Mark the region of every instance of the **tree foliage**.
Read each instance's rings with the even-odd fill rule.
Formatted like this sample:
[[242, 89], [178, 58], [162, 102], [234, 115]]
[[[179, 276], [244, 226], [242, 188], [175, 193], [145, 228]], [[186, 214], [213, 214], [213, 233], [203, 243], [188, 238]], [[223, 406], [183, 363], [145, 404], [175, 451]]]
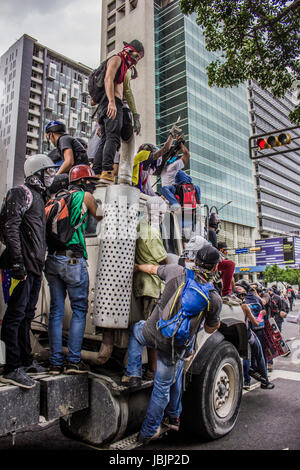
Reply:
[[[181, 0], [180, 5], [184, 14], [197, 13], [197, 22], [203, 29], [207, 50], [221, 53], [219, 57], [208, 65], [207, 70], [209, 86], [228, 87], [237, 86], [249, 79], [253, 79], [257, 81], [261, 88], [270, 90], [275, 97], [281, 98], [298, 82], [298, 96], [300, 100], [300, 0]], [[300, 104], [290, 115], [291, 121], [300, 125]]]
[[300, 285], [300, 269], [292, 269], [288, 267], [284, 269], [280, 268], [276, 264], [271, 266], [267, 266], [264, 274], [264, 278], [266, 282], [280, 282], [285, 283], [291, 285]]

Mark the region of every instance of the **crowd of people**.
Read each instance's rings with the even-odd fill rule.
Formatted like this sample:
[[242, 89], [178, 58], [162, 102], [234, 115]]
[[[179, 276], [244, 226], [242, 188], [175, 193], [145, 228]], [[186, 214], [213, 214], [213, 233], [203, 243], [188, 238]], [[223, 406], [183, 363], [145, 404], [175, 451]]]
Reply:
[[[96, 106], [97, 123], [89, 144], [66, 133], [66, 126], [61, 121], [50, 121], [44, 129], [48, 140], [55, 148], [47, 155], [35, 155], [28, 158], [24, 164], [25, 183], [8, 191], [1, 210], [1, 239], [6, 247], [0, 259], [0, 267], [3, 271], [7, 306], [2, 325], [1, 337], [6, 347], [6, 362], [1, 381], [30, 389], [36, 385], [29, 372], [45, 372], [45, 368], [32, 359], [30, 332], [44, 272], [49, 286], [50, 306], [48, 329], [50, 348], [48, 373], [55, 375], [61, 374], [86, 373], [90, 368], [80, 359], [88, 306], [89, 280], [86, 261], [88, 257], [84, 235], [89, 215], [101, 222], [103, 215], [102, 204], [96, 201], [93, 194], [97, 184], [114, 184], [118, 175], [121, 140], [127, 141], [141, 132], [141, 123], [129, 82], [137, 77], [136, 64], [144, 57], [144, 49], [138, 40], [124, 44], [124, 49], [101, 65], [92, 76], [90, 92], [92, 104]], [[244, 359], [245, 388], [250, 386], [250, 376], [259, 377], [263, 390], [275, 387], [268, 379], [263, 337], [264, 319], [273, 316], [281, 329], [287, 306], [284, 298], [273, 289], [262, 289], [259, 284], [251, 285], [245, 279], [234, 284], [234, 262], [228, 259], [226, 243], [218, 241], [219, 220], [216, 213], [210, 214], [206, 233], [198, 233], [195, 212], [201, 201], [201, 190], [184, 170], [188, 165], [190, 155], [177, 122], [170, 130], [166, 143], [160, 149], [148, 142], [140, 146], [134, 158], [132, 172], [132, 184], [148, 197], [145, 215], [139, 220], [133, 280], [133, 295], [144, 319], [132, 325], [129, 339], [126, 371], [121, 381], [128, 387], [138, 387], [143, 377], [154, 381], [150, 402], [138, 439], [144, 443], [158, 436], [163, 420], [172, 430], [178, 430], [180, 423], [183, 361], [193, 355], [195, 335], [202, 325], [207, 333], [212, 333], [219, 328], [223, 297], [238, 297], [245, 315], [251, 359]], [[165, 249], [159, 227], [167, 211], [181, 216], [184, 251], [180, 257], [172, 257]], [[62, 327], [67, 293], [71, 304], [72, 314], [68, 337], [68, 352], [64, 358], [62, 340]], [[113, 351], [113, 341], [111, 335], [104, 335], [99, 357], [99, 364], [105, 364]], [[161, 181], [161, 192], [155, 192], [150, 180], [153, 174]], [[142, 371], [142, 351], [145, 346], [148, 352], [148, 369]]]

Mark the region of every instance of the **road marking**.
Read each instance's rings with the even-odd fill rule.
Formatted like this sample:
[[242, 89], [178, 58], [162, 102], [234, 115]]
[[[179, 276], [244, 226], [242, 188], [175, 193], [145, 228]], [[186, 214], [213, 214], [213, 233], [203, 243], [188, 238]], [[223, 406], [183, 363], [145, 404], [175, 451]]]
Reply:
[[276, 378], [281, 378], [289, 380], [300, 381], [300, 373], [291, 371], [279, 370], [273, 370], [269, 375], [270, 379], [273, 380], [278, 379]]
[[[300, 373], [290, 371], [280, 370], [274, 370], [268, 374], [269, 380], [272, 381], [276, 380], [278, 378], [286, 379], [289, 380], [300, 381]], [[243, 390], [243, 395], [252, 391], [260, 387], [260, 382], [256, 382], [250, 386], [250, 390]]]

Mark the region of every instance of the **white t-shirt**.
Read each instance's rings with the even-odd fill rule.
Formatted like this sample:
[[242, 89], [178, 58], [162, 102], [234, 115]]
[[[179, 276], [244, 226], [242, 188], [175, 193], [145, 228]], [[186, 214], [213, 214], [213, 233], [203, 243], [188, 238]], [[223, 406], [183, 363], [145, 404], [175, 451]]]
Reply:
[[184, 164], [181, 158], [169, 165], [166, 165], [162, 171], [161, 176], [162, 187], [163, 186], [169, 186], [175, 184], [175, 176], [178, 171], [184, 168]]

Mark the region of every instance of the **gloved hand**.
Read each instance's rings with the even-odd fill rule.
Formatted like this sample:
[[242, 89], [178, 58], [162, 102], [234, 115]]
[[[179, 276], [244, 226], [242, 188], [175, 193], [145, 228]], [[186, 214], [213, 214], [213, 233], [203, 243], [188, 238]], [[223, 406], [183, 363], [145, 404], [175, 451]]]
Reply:
[[171, 134], [174, 139], [177, 136], [175, 135], [180, 135], [182, 133], [182, 129], [177, 126], [177, 123], [175, 123], [172, 127], [169, 133]]
[[139, 135], [141, 131], [140, 115], [138, 114], [134, 114], [133, 116], [134, 126], [133, 124], [133, 129], [137, 136], [138, 135]]
[[22, 264], [15, 263], [10, 270], [11, 276], [13, 278], [20, 281], [24, 280], [27, 274], [27, 272], [25, 266]]

